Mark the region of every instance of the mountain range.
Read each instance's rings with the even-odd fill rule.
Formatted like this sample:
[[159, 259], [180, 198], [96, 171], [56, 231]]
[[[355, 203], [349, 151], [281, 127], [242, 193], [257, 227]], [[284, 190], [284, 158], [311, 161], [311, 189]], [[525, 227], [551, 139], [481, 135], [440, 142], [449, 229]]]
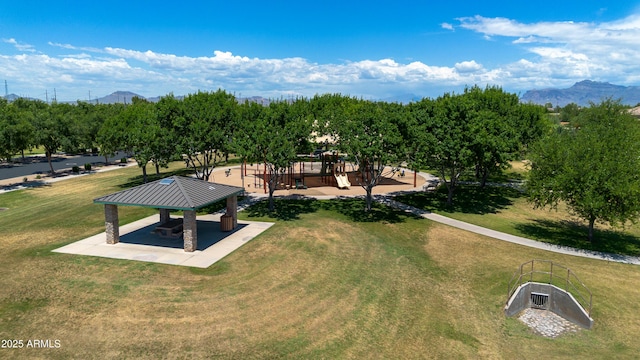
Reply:
[[[118, 103], [123, 103], [127, 104], [131, 103], [133, 98], [136, 97], [144, 99], [151, 102], [158, 102], [162, 96], [160, 96], [145, 98], [144, 96], [128, 91], [117, 91], [111, 94], [100, 98], [92, 99], [91, 103], [109, 104]], [[243, 102], [246, 100], [251, 102], [255, 102], [267, 105], [270, 103], [270, 100], [259, 96], [255, 96], [251, 97], [242, 97], [237, 98], [237, 102]], [[183, 99], [185, 96], [174, 96], [179, 100]]]
[[640, 86], [624, 86], [611, 84], [607, 82], [600, 82], [585, 80], [576, 83], [569, 88], [563, 89], [551, 88], [536, 90], [530, 90], [524, 93], [521, 98], [521, 102], [530, 102], [542, 105], [550, 104], [554, 107], [558, 106], [563, 107], [570, 103], [574, 103], [580, 106], [588, 106], [590, 102], [598, 103], [603, 100], [610, 97], [615, 100], [620, 99], [622, 104], [634, 106], [640, 103]]
[[[562, 89], [558, 88], [551, 88], [532, 90], [528, 90], [520, 98], [522, 102], [529, 102], [542, 105], [549, 104], [553, 107], [559, 106], [563, 107], [571, 102], [581, 106], [588, 106], [590, 102], [598, 103], [606, 98], [620, 99], [623, 104], [632, 106], [640, 104], [640, 86], [624, 86], [611, 84], [607, 82], [598, 82], [589, 80], [585, 80], [576, 83], [569, 88]], [[133, 97], [138, 97], [153, 102], [158, 102], [161, 96], [146, 98], [138, 94], [128, 91], [117, 91], [106, 96], [89, 100], [92, 103], [109, 104], [118, 103], [131, 103]], [[415, 94], [407, 93], [391, 98], [379, 99], [383, 101], [407, 103], [413, 101], [418, 101], [422, 98]], [[238, 102], [242, 103], [246, 101], [255, 102], [265, 105], [267, 105], [273, 100], [259, 96], [237, 98]], [[4, 97], [9, 101], [13, 101], [20, 96], [13, 94]], [[185, 96], [176, 96], [179, 100]]]

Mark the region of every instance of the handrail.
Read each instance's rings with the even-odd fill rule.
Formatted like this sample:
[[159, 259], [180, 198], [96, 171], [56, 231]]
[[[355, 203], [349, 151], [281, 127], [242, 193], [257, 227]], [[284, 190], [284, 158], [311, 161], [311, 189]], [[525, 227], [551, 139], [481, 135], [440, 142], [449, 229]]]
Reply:
[[[577, 276], [568, 268], [548, 260], [543, 260], [535, 259], [526, 262], [520, 265], [519, 270], [515, 272], [508, 284], [508, 289], [507, 303], [519, 286], [525, 283], [533, 282], [536, 275], [543, 275], [544, 281], [534, 281], [536, 282], [551, 284], [563, 289], [568, 293], [576, 296], [578, 302], [587, 312], [590, 317], [592, 306], [592, 293]], [[547, 264], [548, 271], [544, 271], [535, 265], [540, 263]], [[554, 272], [554, 267], [561, 269]], [[526, 265], [528, 269], [530, 263], [530, 269], [525, 270]], [[558, 275], [559, 272], [564, 275]], [[558, 286], [562, 284], [565, 286]]]

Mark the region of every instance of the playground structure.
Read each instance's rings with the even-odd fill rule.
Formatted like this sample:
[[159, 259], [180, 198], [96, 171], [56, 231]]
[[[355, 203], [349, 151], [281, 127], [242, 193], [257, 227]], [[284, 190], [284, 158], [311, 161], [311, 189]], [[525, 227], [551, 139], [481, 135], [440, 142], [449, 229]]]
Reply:
[[[293, 162], [286, 168], [281, 170], [277, 175], [276, 192], [287, 191], [302, 194], [312, 192], [317, 195], [321, 193], [341, 194], [350, 195], [362, 188], [358, 186], [363, 180], [357, 166], [346, 161], [346, 155], [331, 151], [326, 151], [315, 156], [305, 155], [298, 155], [298, 161]], [[224, 169], [224, 176], [219, 172], [215, 177], [215, 181], [232, 184], [236, 186], [243, 186], [247, 192], [268, 193], [269, 181], [275, 175], [270, 172], [269, 166], [263, 163], [244, 163], [233, 169], [228, 168]], [[388, 175], [383, 177], [380, 185], [394, 185], [401, 186], [405, 189], [413, 188], [424, 185], [425, 179], [420, 176], [419, 185], [414, 175], [413, 187], [410, 179], [401, 178], [398, 169], [388, 167]]]

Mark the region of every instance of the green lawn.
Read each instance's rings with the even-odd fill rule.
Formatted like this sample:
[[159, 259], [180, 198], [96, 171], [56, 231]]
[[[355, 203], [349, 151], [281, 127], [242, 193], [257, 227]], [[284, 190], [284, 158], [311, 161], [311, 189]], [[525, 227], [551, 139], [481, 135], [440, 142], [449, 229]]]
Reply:
[[587, 223], [578, 218], [571, 216], [565, 206], [560, 205], [557, 211], [548, 209], [534, 209], [532, 204], [527, 201], [525, 194], [517, 190], [506, 187], [487, 187], [483, 189], [474, 185], [462, 185], [455, 191], [453, 207], [446, 206], [447, 192], [444, 186], [435, 192], [423, 192], [400, 196], [397, 200], [410, 205], [463, 221], [511, 234], [550, 243], [584, 249], [636, 256], [640, 256], [640, 225], [628, 224], [623, 228], [612, 228], [605, 224], [596, 224], [595, 241], [591, 244], [587, 238]]
[[[276, 225], [210, 268], [204, 269], [53, 253], [49, 250], [104, 230], [102, 206], [92, 204], [91, 199], [138, 183], [139, 169], [129, 168], [56, 183], [51, 186], [0, 195], [0, 220], [0, 339], [59, 339], [60, 349], [0, 349], [1, 358], [149, 358], [293, 358], [399, 359], [410, 358], [636, 358], [640, 348], [635, 336], [640, 330], [637, 302], [640, 285], [640, 267], [555, 254], [489, 239], [379, 206], [369, 216], [362, 213], [363, 201], [349, 199], [329, 201], [277, 201], [277, 213], [270, 215], [261, 203], [239, 215], [243, 218], [275, 221]], [[509, 280], [520, 264], [534, 258], [552, 260], [571, 268], [593, 292], [595, 328], [551, 340], [537, 336], [515, 319], [505, 318], [502, 312]], [[154, 210], [123, 207], [120, 214], [124, 223], [149, 215]]]

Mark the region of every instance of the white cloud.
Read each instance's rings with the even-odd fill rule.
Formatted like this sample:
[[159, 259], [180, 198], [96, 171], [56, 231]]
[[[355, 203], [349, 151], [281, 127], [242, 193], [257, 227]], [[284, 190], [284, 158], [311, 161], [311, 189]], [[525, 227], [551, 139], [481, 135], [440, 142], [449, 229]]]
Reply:
[[[497, 38], [513, 38], [512, 44], [521, 47], [533, 55], [513, 64], [502, 64], [503, 68], [512, 70], [526, 62], [529, 73], [539, 74], [536, 82], [544, 82], [558, 86], [563, 80], [568, 83], [585, 79], [601, 79], [622, 84], [636, 84], [633, 75], [640, 71], [640, 15], [632, 15], [614, 22], [576, 22], [570, 21], [523, 23], [508, 18], [489, 18], [478, 16], [458, 19], [461, 27], [481, 34], [486, 37]], [[518, 84], [521, 78], [510, 77], [502, 81], [508, 84]]]
[[4, 42], [12, 45], [17, 49], [20, 51], [30, 52], [34, 52], [36, 51], [34, 47], [33, 46], [28, 44], [20, 43], [13, 38], [9, 38], [11, 39], [2, 39], [3, 41]]
[[95, 53], [103, 52], [102, 50], [97, 48], [91, 47], [79, 47], [69, 44], [65, 44], [50, 42], [48, 42], [48, 45], [64, 49], [73, 50], [78, 50], [90, 52], [97, 52]]
[[444, 23], [441, 24], [441, 26], [442, 28], [448, 30], [452, 30], [453, 32], [454, 28], [453, 25], [449, 23], [444, 22]]
[[483, 69], [482, 65], [477, 63], [477, 62], [473, 60], [471, 61], [465, 61], [458, 63], [455, 64], [455, 68], [458, 72], [463, 73], [475, 72], [479, 71]]
[[[0, 57], [0, 76], [9, 76], [8, 71], [2, 69], [22, 68], [23, 77], [33, 79], [29, 85], [44, 88], [58, 87], [59, 99], [67, 92], [72, 92], [71, 99], [84, 97], [89, 90], [94, 94], [100, 93], [101, 89], [107, 94], [118, 89], [137, 91], [146, 96], [163, 95], [170, 92], [178, 94], [221, 88], [245, 94], [278, 97], [285, 94], [311, 96], [317, 93], [338, 92], [380, 98], [379, 90], [383, 87], [389, 92], [425, 87], [431, 84], [447, 84], [462, 85], [466, 84], [462, 73], [481, 70], [482, 66], [473, 61], [462, 62], [453, 67], [430, 66], [420, 62], [400, 63], [392, 59], [366, 60], [336, 64], [316, 64], [302, 58], [262, 59], [236, 55], [223, 51], [214, 51], [213, 56], [193, 57], [109, 47], [97, 50], [93, 53], [86, 48], [51, 43], [51, 45], [70, 50], [82, 50], [75, 54], [67, 54], [56, 57], [44, 55], [33, 56], [27, 55]], [[31, 66], [22, 66], [27, 62]]]
[[[368, 98], [381, 98], [395, 94], [415, 93], [421, 95], [436, 96], [434, 89], [459, 90], [466, 85], [497, 85], [516, 90], [553, 86], [565, 86], [584, 79], [601, 80], [621, 84], [637, 85], [640, 75], [640, 16], [633, 15], [613, 22], [591, 23], [570, 21], [525, 23], [505, 18], [487, 18], [480, 16], [459, 19], [459, 26], [446, 23], [440, 24], [443, 29], [453, 30], [457, 27], [475, 32], [494, 41], [495, 46], [506, 46], [520, 51], [520, 58], [508, 62], [495, 59], [490, 67], [485, 60], [476, 60], [471, 53], [447, 66], [435, 66], [421, 61], [403, 62], [388, 58], [321, 64], [298, 57], [276, 58], [256, 58], [221, 50], [212, 51], [211, 55], [198, 57], [114, 47], [96, 48], [49, 42], [50, 46], [64, 50], [64, 54], [56, 56], [36, 53], [34, 47], [12, 38], [3, 40], [23, 53], [14, 56], [0, 54], [0, 77], [27, 89], [57, 89], [60, 99], [83, 99], [87, 93], [105, 95], [117, 90], [130, 90], [145, 96], [163, 95], [172, 92], [179, 95], [197, 91], [221, 88], [247, 96], [256, 95], [271, 97], [294, 95], [312, 96], [317, 93], [338, 92]], [[30, 90], [35, 97], [40, 90]]]

